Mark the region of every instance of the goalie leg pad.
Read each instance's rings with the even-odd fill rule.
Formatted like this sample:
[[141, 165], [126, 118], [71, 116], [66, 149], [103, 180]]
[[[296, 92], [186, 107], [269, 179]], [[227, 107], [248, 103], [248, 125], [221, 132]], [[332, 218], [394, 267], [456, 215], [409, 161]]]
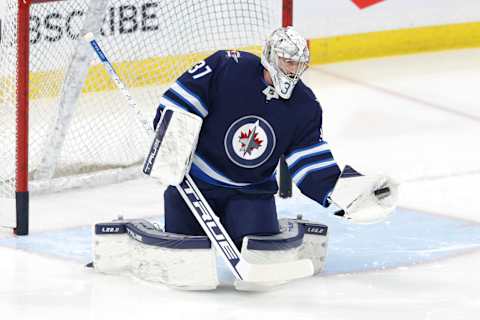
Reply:
[[153, 142], [145, 161], [143, 171], [145, 174], [157, 179], [163, 184], [168, 185], [176, 185], [180, 183], [190, 168], [193, 154], [195, 150], [198, 140], [202, 123], [202, 119], [194, 114], [184, 111], [178, 108], [171, 108], [167, 107], [162, 111], [162, 116], [157, 126]]
[[314, 274], [318, 274], [324, 270], [326, 254], [327, 254], [328, 242], [328, 227], [322, 224], [314, 223], [307, 221], [298, 220], [297, 223], [303, 225], [304, 233], [304, 239], [303, 244], [299, 252], [299, 258], [307, 258], [311, 260], [313, 264], [314, 268]]
[[[244, 239], [241, 253], [245, 260], [251, 263], [258, 263], [260, 264], [293, 261], [303, 259], [310, 259], [314, 266], [314, 270], [315, 274], [321, 272], [324, 268], [328, 239], [328, 227], [324, 225], [310, 222], [305, 220], [279, 219], [280, 233], [272, 236], [246, 236]], [[236, 281], [235, 286], [238, 290], [247, 291], [263, 291], [285, 283], [288, 281], [256, 283], [248, 283], [244, 281]]]
[[[113, 273], [121, 266], [123, 270], [127, 269], [137, 277], [145, 281], [161, 283], [173, 288], [185, 290], [214, 290], [218, 284], [215, 252], [206, 236], [188, 236], [164, 232], [155, 228], [152, 224], [144, 220], [125, 221], [124, 228], [125, 232], [117, 234], [127, 239], [127, 247], [129, 251], [122, 256], [111, 257], [108, 262], [109, 269], [105, 270], [105, 263], [96, 256], [95, 267], [102, 266], [99, 271]], [[109, 248], [115, 252], [116, 248]], [[101, 224], [104, 226], [109, 224]]]
[[99, 223], [94, 226], [93, 231], [93, 243], [94, 265], [96, 271], [108, 274], [121, 274], [129, 272], [130, 268], [130, 254], [133, 247], [133, 243], [126, 234], [126, 222], [110, 222], [108, 223]]

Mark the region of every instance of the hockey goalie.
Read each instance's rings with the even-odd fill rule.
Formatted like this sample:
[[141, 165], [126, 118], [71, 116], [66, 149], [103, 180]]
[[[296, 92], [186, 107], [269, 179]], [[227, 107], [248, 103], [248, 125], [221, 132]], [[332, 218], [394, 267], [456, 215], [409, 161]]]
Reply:
[[164, 193], [165, 213], [165, 231], [145, 221], [118, 221], [95, 225], [95, 266], [99, 271], [112, 272], [128, 269], [145, 279], [161, 282], [172, 287], [194, 290], [214, 289], [218, 284], [215, 263], [215, 251], [231, 263], [237, 289], [267, 288], [323, 271], [327, 247], [328, 227], [319, 223], [297, 219], [278, 220], [274, 196], [278, 190], [275, 173], [280, 156], [285, 155], [290, 175], [302, 193], [325, 207], [335, 207], [334, 214], [353, 223], [372, 223], [384, 220], [394, 210], [398, 192], [398, 184], [387, 176], [364, 176], [348, 166], [341, 171], [322, 135], [322, 109], [313, 92], [300, 80], [309, 63], [309, 51], [306, 41], [292, 27], [275, 29], [265, 44], [261, 58], [247, 52], [235, 51], [218, 51], [185, 72], [166, 91], [161, 99], [153, 124], [156, 129], [156, 135], [144, 167], [145, 173], [169, 186]]

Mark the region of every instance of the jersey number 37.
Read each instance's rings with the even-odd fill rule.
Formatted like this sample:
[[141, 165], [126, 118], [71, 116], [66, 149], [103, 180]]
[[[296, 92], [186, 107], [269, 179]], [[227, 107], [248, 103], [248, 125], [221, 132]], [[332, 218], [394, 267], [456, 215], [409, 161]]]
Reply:
[[[188, 73], [193, 74], [193, 79], [197, 79], [202, 77], [212, 72], [212, 69], [208, 66], [204, 60], [202, 60], [196, 64], [191, 68], [188, 71]], [[199, 71], [198, 73], [196, 72]]]

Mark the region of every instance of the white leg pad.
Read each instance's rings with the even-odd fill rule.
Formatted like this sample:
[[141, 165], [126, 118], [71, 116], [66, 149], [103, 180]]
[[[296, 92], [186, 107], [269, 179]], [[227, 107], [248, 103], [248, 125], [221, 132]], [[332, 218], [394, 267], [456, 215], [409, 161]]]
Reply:
[[120, 274], [129, 272], [131, 259], [130, 257], [133, 246], [133, 243], [126, 233], [126, 229], [124, 223], [110, 223], [107, 225], [96, 225], [93, 230], [93, 242], [94, 264], [95, 269], [99, 272], [109, 274]]
[[[241, 254], [247, 262], [258, 264], [288, 262], [303, 259], [310, 259], [314, 266], [315, 275], [324, 269], [328, 238], [328, 227], [324, 225], [302, 220], [282, 219], [279, 221], [281, 233], [273, 236], [248, 236], [244, 238]], [[238, 290], [247, 291], [261, 291], [268, 290], [275, 286], [281, 285], [289, 281], [250, 283], [243, 281], [236, 281], [235, 286]]]
[[134, 275], [143, 280], [150, 282], [159, 282], [173, 288], [184, 290], [212, 290], [216, 288], [218, 283], [215, 252], [213, 248], [207, 249], [186, 249], [180, 250], [147, 245], [137, 241], [134, 246], [131, 269]]
[[163, 232], [154, 228], [152, 224], [144, 220], [123, 221], [125, 222], [100, 223], [95, 226], [94, 237], [94, 247], [95, 255], [94, 266], [97, 271], [112, 274], [116, 274], [128, 272], [145, 281], [163, 284], [173, 288], [185, 290], [211, 290], [216, 288], [218, 284], [216, 265], [216, 256], [215, 251], [207, 237], [200, 237], [187, 236]]
[[[306, 221], [305, 228], [305, 232], [303, 244], [299, 251], [299, 258], [307, 258], [311, 260], [313, 264], [314, 268], [314, 274], [317, 274], [323, 271], [325, 266], [325, 260], [327, 252], [328, 246], [328, 236], [326, 226], [317, 224], [312, 224]], [[313, 231], [317, 233], [308, 233]]]

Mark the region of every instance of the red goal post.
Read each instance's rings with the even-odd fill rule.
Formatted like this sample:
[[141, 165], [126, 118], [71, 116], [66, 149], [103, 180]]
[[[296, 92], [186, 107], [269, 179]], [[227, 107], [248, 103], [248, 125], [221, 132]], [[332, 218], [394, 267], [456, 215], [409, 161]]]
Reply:
[[18, 0], [17, 23], [17, 52], [16, 75], [16, 146], [15, 201], [16, 205], [15, 212], [15, 224], [13, 228], [15, 234], [20, 235], [27, 235], [29, 230], [29, 190], [28, 186], [29, 176], [28, 156], [29, 130], [29, 81], [30, 41], [30, 6], [42, 3], [65, 1], [63, 0]]

